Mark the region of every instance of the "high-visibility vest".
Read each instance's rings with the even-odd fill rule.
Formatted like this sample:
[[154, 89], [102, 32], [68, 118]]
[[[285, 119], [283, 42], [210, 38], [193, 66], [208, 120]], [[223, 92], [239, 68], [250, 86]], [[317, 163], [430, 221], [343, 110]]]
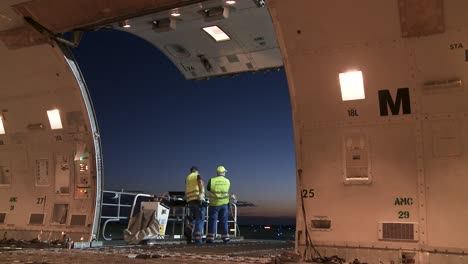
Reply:
[[[198, 173], [192, 173], [188, 175], [186, 179], [186, 189], [185, 193], [186, 197], [186, 201], [198, 200], [198, 195], [199, 197], [200, 191], [198, 185], [198, 177], [199, 177]], [[201, 189], [202, 193], [204, 193], [204, 189]]]
[[229, 179], [228, 179], [223, 176], [218, 176], [210, 179], [210, 206], [218, 206], [226, 204], [230, 203], [229, 202], [229, 193], [230, 183]]

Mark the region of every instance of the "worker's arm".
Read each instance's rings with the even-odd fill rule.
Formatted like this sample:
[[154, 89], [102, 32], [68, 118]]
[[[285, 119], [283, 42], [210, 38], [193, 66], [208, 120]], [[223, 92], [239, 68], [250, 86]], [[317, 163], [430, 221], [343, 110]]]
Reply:
[[211, 191], [210, 187], [211, 183], [211, 179], [210, 179], [207, 185], [207, 190], [210, 191]]
[[197, 182], [200, 193], [203, 192], [204, 192], [204, 190], [203, 185], [204, 185], [202, 177], [199, 175], [198, 174], [197, 181]]
[[[205, 192], [203, 188], [203, 179], [199, 174], [197, 178], [198, 190], [200, 190], [200, 195], [199, 200], [203, 200], [205, 195]], [[203, 197], [203, 199], [200, 198]]]

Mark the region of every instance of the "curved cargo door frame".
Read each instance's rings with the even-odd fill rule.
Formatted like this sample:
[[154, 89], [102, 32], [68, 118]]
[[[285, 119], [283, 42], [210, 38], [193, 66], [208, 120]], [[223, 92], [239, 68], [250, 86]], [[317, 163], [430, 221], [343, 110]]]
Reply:
[[93, 227], [92, 225], [90, 240], [97, 240], [100, 224], [100, 220], [102, 204], [103, 182], [103, 167], [102, 148], [99, 131], [97, 120], [91, 98], [90, 94], [81, 71], [72, 53], [68, 47], [62, 44], [61, 43], [60, 47], [69, 66], [75, 77], [84, 101], [91, 127], [94, 142], [96, 174], [96, 190], [95, 207], [93, 219]]

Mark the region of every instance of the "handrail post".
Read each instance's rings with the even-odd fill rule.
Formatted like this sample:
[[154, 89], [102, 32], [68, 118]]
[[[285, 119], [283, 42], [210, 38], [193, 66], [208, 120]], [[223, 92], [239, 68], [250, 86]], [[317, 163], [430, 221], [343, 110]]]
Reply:
[[117, 217], [120, 218], [121, 202], [121, 198], [122, 194], [120, 193], [118, 193], [118, 204]]
[[233, 204], [234, 208], [234, 237], [237, 237], [237, 205], [235, 204]]

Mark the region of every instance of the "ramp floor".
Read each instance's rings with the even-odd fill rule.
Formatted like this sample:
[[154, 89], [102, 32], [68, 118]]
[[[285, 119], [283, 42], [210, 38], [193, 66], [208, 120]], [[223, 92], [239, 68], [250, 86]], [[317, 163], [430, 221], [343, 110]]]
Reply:
[[169, 243], [165, 244], [129, 246], [130, 245], [106, 245], [97, 248], [69, 249], [64, 246], [58, 245], [48, 245], [44, 243], [27, 243], [23, 242], [9, 243], [0, 243], [0, 263], [29, 263], [33, 264], [72, 263], [104, 264], [111, 263], [175, 263], [179, 264], [183, 263], [200, 264], [229, 263], [276, 263], [275, 258], [283, 254], [290, 254], [293, 250], [294, 244], [290, 242], [282, 241], [248, 240], [234, 241], [228, 244], [219, 243], [195, 245], [196, 244], [179, 244]]

